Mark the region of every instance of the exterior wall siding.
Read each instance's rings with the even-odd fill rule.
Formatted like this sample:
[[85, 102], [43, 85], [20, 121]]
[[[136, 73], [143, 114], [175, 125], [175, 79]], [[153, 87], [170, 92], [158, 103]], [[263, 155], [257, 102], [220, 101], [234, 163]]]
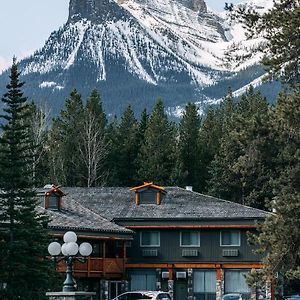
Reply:
[[[228, 263], [235, 262], [248, 263], [260, 261], [260, 257], [253, 253], [254, 248], [247, 243], [247, 230], [240, 230], [241, 234], [241, 241], [240, 246], [220, 246], [220, 230], [200, 230], [200, 247], [180, 247], [180, 230], [177, 231], [173, 230], [160, 230], [160, 247], [140, 247], [140, 230], [137, 230], [133, 241], [132, 242], [132, 246], [127, 249], [128, 257], [130, 263], [166, 263], [183, 262], [181, 263], [197, 262]], [[223, 256], [223, 249], [238, 249], [238, 256], [231, 257]], [[198, 252], [198, 256], [182, 256], [182, 249], [197, 250]], [[157, 249], [157, 256], [143, 256], [143, 249]]]

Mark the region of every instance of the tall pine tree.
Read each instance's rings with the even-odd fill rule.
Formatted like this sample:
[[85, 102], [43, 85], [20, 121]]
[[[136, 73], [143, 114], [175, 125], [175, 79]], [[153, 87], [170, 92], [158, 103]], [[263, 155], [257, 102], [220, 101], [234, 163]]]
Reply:
[[193, 186], [195, 190], [199, 190], [198, 181], [198, 177], [201, 171], [199, 168], [199, 159], [198, 138], [200, 126], [200, 117], [199, 117], [196, 105], [192, 103], [188, 103], [179, 126], [179, 137], [178, 148], [179, 164], [181, 167], [181, 180], [180, 184], [184, 186], [188, 185]]
[[174, 171], [175, 163], [175, 152], [176, 148], [175, 133], [176, 135], [175, 126], [171, 123], [170, 123], [164, 110], [164, 106], [162, 101], [158, 100], [152, 112], [145, 134], [145, 139], [144, 143], [141, 147], [138, 159], [139, 160], [138, 175], [140, 181], [154, 181], [156, 184], [167, 185], [172, 183], [172, 175]]
[[1, 190], [0, 197], [0, 247], [1, 251], [0, 260], [0, 299], [43, 299], [48, 286], [50, 272], [47, 261], [43, 259], [48, 243], [48, 236], [46, 231], [47, 217], [37, 211], [37, 198], [34, 189], [33, 170], [32, 141], [28, 129], [30, 110], [21, 89], [24, 83], [20, 81], [15, 59], [11, 69], [10, 82], [7, 86], [7, 92], [2, 99], [4, 106], [4, 114], [1, 121], [2, 135], [0, 139], [0, 186]]
[[83, 163], [80, 157], [80, 150], [81, 136], [83, 133], [84, 113], [84, 109], [81, 96], [76, 90], [72, 90], [68, 99], [66, 99], [65, 110], [62, 110], [59, 116], [55, 120], [54, 118], [52, 129], [50, 135], [49, 144], [52, 180], [53, 183], [66, 185], [68, 186], [85, 185], [85, 182], [83, 173], [85, 173]]

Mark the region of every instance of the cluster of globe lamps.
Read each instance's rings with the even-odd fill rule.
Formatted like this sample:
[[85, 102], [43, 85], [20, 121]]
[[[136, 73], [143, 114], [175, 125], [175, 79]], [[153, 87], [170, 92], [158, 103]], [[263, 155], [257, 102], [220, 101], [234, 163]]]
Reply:
[[[49, 254], [57, 260], [57, 261], [64, 260], [67, 266], [66, 273], [66, 278], [63, 285], [63, 292], [72, 292], [76, 290], [76, 283], [73, 277], [73, 262], [76, 261], [85, 262], [86, 258], [91, 255], [92, 251], [92, 247], [90, 243], [84, 242], [79, 245], [77, 243], [77, 237], [76, 233], [72, 231], [69, 231], [64, 234], [63, 238], [64, 244], [61, 244], [57, 242], [53, 242], [49, 244], [48, 249]], [[61, 256], [64, 256], [60, 259], [56, 259]], [[78, 257], [78, 253], [81, 255]]]

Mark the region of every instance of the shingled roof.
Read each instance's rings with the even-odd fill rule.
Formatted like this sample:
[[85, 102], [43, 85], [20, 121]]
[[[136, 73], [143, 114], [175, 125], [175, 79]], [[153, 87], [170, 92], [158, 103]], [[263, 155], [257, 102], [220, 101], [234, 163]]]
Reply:
[[80, 203], [85, 207], [101, 215], [109, 220], [126, 219], [163, 219], [167, 220], [182, 219], [196, 219], [200, 220], [211, 219], [220, 219], [224, 220], [237, 219], [264, 219], [269, 213], [264, 211], [239, 204], [190, 191], [177, 187], [165, 187], [166, 194], [160, 205], [152, 204], [145, 204], [135, 205], [134, 196], [134, 192], [130, 191], [129, 188], [115, 187], [111, 188], [107, 187], [105, 188], [62, 188], [67, 195], [63, 198], [65, 203], [74, 199]]
[[[80, 204], [69, 196], [67, 200], [63, 200], [62, 206], [60, 210], [46, 209], [41, 206], [40, 205], [39, 210], [44, 212], [50, 217], [50, 221], [48, 225], [48, 229], [78, 230], [99, 232], [104, 233], [117, 233], [132, 234], [132, 231], [116, 224], [108, 220], [102, 216], [94, 212]], [[44, 194], [40, 192], [39, 195], [41, 196]]]

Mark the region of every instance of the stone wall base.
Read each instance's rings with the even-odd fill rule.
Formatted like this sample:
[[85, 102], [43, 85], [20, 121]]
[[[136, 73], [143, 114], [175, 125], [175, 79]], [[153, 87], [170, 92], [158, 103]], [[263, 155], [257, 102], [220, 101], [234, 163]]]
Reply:
[[47, 296], [49, 297], [49, 300], [93, 300], [96, 293], [92, 292], [84, 292], [77, 291], [73, 292], [47, 292], [46, 295]]

